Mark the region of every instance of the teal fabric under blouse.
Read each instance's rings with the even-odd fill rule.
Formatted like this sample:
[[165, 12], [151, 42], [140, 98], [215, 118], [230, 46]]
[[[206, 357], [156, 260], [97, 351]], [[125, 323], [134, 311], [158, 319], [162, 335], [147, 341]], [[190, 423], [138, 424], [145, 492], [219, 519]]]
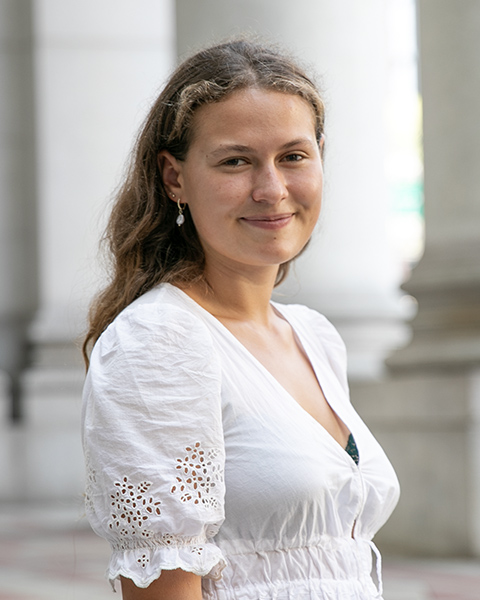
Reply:
[[357, 446], [354, 438], [352, 434], [350, 434], [348, 440], [347, 445], [345, 449], [348, 454], [349, 454], [356, 464], [358, 467], [359, 463], [359, 454]]

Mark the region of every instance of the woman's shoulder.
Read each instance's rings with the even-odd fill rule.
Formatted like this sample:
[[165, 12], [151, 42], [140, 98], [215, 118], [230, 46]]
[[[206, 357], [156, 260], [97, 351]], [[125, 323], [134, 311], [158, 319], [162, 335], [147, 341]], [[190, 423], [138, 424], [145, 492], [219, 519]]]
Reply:
[[84, 388], [85, 407], [94, 405], [111, 406], [113, 412], [125, 410], [130, 414], [132, 404], [152, 412], [160, 410], [156, 405], [161, 397], [163, 409], [170, 403], [177, 410], [184, 409], [195, 398], [210, 398], [209, 402], [203, 404], [210, 406], [218, 401], [221, 378], [221, 367], [219, 357], [208, 330], [200, 318], [182, 304], [182, 297], [177, 304], [175, 295], [165, 294], [161, 288], [149, 291], [122, 311], [99, 338], [93, 349]]
[[273, 302], [274, 306], [280, 311], [295, 328], [301, 328], [308, 337], [314, 337], [327, 343], [332, 343], [344, 348], [344, 343], [336, 328], [326, 316], [316, 310], [300, 304], [284, 304]]
[[309, 347], [315, 352], [316, 356], [327, 362], [345, 390], [348, 390], [347, 375], [347, 356], [345, 344], [337, 330], [327, 317], [315, 310], [303, 305], [295, 304], [290, 304], [286, 305], [273, 303], [276, 307], [290, 323], [296, 332], [300, 334], [301, 340], [307, 342]]
[[101, 335], [95, 345], [96, 352], [107, 353], [113, 348], [123, 347], [131, 350], [140, 346], [145, 347], [152, 345], [168, 345], [172, 352], [175, 348], [180, 348], [187, 353], [203, 348], [203, 353], [211, 343], [211, 336], [204, 320], [182, 293], [173, 286], [168, 284], [160, 284], [138, 298], [124, 309], [117, 316]]

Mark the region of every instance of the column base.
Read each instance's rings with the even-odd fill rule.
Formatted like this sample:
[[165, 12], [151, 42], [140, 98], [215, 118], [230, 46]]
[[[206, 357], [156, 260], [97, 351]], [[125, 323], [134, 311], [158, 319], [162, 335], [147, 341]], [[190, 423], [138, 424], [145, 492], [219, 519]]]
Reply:
[[398, 371], [425, 369], [442, 371], [446, 369], [455, 370], [480, 367], [480, 263], [478, 259], [480, 255], [480, 242], [465, 240], [460, 244], [446, 244], [441, 247], [429, 245], [421, 261], [413, 272], [412, 277], [403, 287], [417, 300], [419, 307], [416, 317], [412, 320], [413, 336], [411, 344], [398, 351], [389, 358], [388, 365], [391, 370]]

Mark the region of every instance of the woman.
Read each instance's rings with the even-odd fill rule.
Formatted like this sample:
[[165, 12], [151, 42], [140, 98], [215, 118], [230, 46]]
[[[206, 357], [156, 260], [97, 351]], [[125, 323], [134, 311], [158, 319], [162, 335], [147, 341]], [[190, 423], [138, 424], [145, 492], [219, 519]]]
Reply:
[[303, 306], [271, 303], [272, 290], [286, 275], [289, 264], [306, 246], [319, 216], [322, 195], [323, 103], [312, 82], [292, 61], [270, 49], [239, 40], [197, 53], [176, 70], [155, 104], [138, 139], [133, 164], [114, 207], [107, 234], [113, 261], [113, 280], [93, 306], [85, 348], [93, 346], [84, 394], [84, 445], [88, 468], [87, 513], [94, 530], [111, 542], [113, 552], [108, 572], [111, 583], [120, 578], [125, 599], [282, 599], [363, 600], [382, 597], [372, 579], [372, 550], [379, 555], [371, 539], [391, 514], [398, 497], [398, 481], [385, 455], [348, 400], [344, 345], [326, 318]]

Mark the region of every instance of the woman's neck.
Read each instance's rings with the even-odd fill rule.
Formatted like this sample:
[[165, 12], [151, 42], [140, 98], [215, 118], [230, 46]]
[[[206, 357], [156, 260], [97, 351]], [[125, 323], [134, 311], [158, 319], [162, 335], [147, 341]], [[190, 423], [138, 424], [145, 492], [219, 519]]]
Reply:
[[206, 283], [204, 282], [183, 288], [183, 291], [209, 312], [221, 321], [246, 321], [264, 326], [268, 326], [272, 319], [272, 310], [270, 301], [277, 273], [277, 267], [272, 268], [258, 269], [253, 273], [235, 273], [224, 270], [206, 271]]

